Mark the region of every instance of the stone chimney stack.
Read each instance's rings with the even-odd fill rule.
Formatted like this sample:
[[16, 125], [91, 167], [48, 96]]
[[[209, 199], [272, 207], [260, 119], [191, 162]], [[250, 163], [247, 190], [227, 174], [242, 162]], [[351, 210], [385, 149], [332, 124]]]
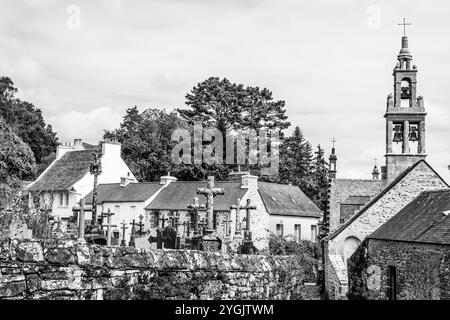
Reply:
[[241, 188], [251, 189], [255, 189], [255, 191], [258, 187], [258, 176], [255, 176], [248, 173], [242, 175], [241, 179], [242, 183]]
[[82, 143], [82, 139], [74, 139], [74, 143], [73, 146], [74, 150], [82, 150], [84, 149]]
[[129, 171], [126, 177], [121, 177], [120, 180], [120, 186], [123, 187], [127, 186], [130, 183], [134, 181], [134, 179], [130, 177], [130, 174]]
[[163, 185], [167, 185], [171, 183], [172, 182], [173, 182], [177, 181], [177, 178], [173, 176], [170, 175], [170, 172], [167, 172], [169, 173], [165, 176], [161, 176], [160, 179], [160, 184]]

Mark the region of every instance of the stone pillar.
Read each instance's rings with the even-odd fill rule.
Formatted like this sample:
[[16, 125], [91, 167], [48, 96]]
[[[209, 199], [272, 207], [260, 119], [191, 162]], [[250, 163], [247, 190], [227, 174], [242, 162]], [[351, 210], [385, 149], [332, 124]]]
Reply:
[[403, 136], [402, 153], [405, 154], [410, 153], [409, 138], [409, 121], [407, 120], [405, 120], [403, 126]]
[[424, 154], [426, 153], [425, 148], [425, 121], [420, 121], [419, 126], [419, 134], [418, 153], [420, 154]]
[[393, 139], [393, 122], [388, 120], [386, 123], [386, 153], [391, 154], [389, 153], [393, 153], [393, 147], [392, 149]]

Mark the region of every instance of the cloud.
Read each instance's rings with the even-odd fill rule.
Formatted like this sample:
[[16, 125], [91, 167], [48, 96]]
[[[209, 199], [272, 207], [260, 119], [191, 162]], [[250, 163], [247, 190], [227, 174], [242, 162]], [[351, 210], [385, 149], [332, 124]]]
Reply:
[[[374, 30], [367, 28], [367, 7], [372, 3], [349, 1], [340, 2], [260, 1], [158, 0], [146, 1], [101, 1], [9, 0], [0, 12], [0, 71], [12, 78], [19, 90], [19, 96], [42, 108], [44, 115], [57, 131], [62, 140], [71, 140], [77, 136], [95, 142], [101, 138], [102, 130], [117, 127], [126, 108], [134, 106], [166, 108], [183, 107], [186, 94], [198, 83], [211, 76], [227, 77], [231, 81], [270, 89], [275, 99], [285, 100], [290, 122], [301, 127], [314, 147], [319, 143], [329, 152], [332, 138], [336, 136], [338, 157], [338, 176], [369, 178], [376, 157], [382, 165], [385, 145], [384, 113], [386, 97], [393, 85], [392, 72], [400, 46], [401, 31], [396, 25], [406, 13], [414, 23], [410, 31], [410, 46], [414, 61], [419, 67], [418, 93], [424, 95], [427, 112], [427, 149], [430, 161], [445, 175], [449, 172], [445, 164], [450, 161], [448, 141], [450, 126], [448, 84], [450, 43], [442, 40], [447, 38], [450, 27], [446, 22], [449, 4], [442, 0], [432, 6], [404, 1], [395, 2], [379, 1], [382, 28]], [[81, 30], [69, 30], [66, 26], [68, 15], [66, 9], [72, 3], [81, 8]]]
[[122, 114], [115, 112], [109, 107], [101, 107], [88, 112], [83, 112], [72, 110], [65, 113], [49, 117], [49, 121], [53, 127], [59, 134], [59, 140], [62, 142], [67, 141], [71, 141], [75, 138], [79, 138], [94, 143], [98, 142], [103, 135], [104, 130], [111, 130], [118, 127], [122, 119]]

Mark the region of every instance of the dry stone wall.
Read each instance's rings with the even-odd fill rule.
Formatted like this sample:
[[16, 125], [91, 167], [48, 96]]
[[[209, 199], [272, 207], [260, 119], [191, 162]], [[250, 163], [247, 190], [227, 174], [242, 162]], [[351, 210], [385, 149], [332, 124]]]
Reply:
[[213, 252], [135, 249], [131, 247], [109, 247], [65, 241], [58, 244], [44, 246], [39, 242], [27, 240], [14, 240], [6, 239], [0, 241], [0, 299], [88, 299], [93, 300], [110, 299], [308, 299], [308, 294], [304, 282], [315, 282], [314, 273], [304, 267], [297, 256], [234, 255]]

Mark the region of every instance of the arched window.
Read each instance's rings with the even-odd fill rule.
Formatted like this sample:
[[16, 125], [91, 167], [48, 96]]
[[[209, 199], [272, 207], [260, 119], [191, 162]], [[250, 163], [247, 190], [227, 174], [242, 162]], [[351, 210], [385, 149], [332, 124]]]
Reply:
[[411, 80], [408, 78], [403, 78], [401, 82], [401, 99], [410, 99], [411, 97]]
[[346, 260], [351, 257], [351, 256], [356, 250], [361, 243], [361, 242], [358, 238], [354, 236], [349, 236], [351, 237], [347, 237], [344, 242], [344, 261], [348, 261]]

